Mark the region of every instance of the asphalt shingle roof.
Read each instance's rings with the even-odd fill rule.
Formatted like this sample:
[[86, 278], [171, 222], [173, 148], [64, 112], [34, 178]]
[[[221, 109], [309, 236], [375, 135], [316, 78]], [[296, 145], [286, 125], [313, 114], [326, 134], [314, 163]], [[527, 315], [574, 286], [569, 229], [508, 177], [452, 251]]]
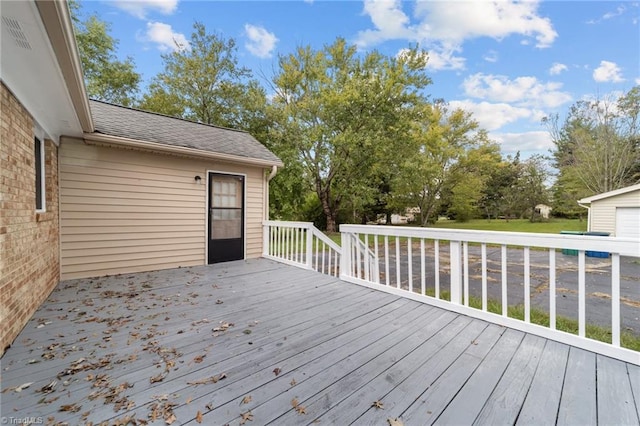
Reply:
[[194, 122], [145, 111], [120, 106], [90, 99], [90, 106], [94, 122], [95, 131], [101, 134], [182, 147], [223, 154], [233, 155], [250, 159], [266, 160], [275, 164], [281, 164], [281, 160], [247, 132]]

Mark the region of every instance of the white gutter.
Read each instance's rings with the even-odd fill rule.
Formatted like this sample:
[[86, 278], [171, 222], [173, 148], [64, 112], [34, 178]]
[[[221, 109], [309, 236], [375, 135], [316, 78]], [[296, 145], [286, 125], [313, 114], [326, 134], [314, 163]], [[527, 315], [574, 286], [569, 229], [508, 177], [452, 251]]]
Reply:
[[264, 220], [269, 220], [269, 200], [270, 202], [269, 193], [269, 182], [274, 178], [277, 173], [278, 169], [276, 165], [273, 165], [270, 173], [265, 181], [263, 186], [264, 196], [263, 201], [264, 199], [264, 208], [265, 212], [264, 216]]
[[282, 161], [267, 160], [214, 152], [191, 148], [164, 144], [133, 139], [95, 133], [84, 133], [84, 142], [90, 145], [101, 145], [133, 148], [179, 155], [211, 159], [221, 161], [246, 164], [256, 166], [269, 166], [276, 168], [283, 165]]
[[587, 221], [588, 222], [587, 231], [590, 232], [591, 230], [591, 221], [590, 206], [587, 206], [580, 203], [580, 201], [578, 201], [577, 204], [581, 207], [585, 208], [588, 212], [588, 216]]

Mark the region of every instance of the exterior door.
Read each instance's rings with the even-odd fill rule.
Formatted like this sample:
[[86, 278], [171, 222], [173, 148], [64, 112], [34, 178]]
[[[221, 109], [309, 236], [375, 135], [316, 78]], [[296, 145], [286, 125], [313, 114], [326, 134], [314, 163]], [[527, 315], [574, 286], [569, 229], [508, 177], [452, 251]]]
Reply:
[[209, 183], [208, 218], [208, 264], [244, 259], [244, 176], [215, 173], [210, 173], [208, 177]]

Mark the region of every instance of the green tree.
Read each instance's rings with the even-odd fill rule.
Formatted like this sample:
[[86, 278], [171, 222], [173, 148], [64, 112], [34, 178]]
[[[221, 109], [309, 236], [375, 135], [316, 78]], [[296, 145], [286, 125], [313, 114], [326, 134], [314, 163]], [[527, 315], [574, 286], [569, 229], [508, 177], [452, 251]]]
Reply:
[[250, 69], [239, 66], [237, 58], [237, 47], [234, 39], [225, 39], [220, 35], [207, 33], [204, 23], [195, 22], [188, 45], [179, 46], [172, 52], [162, 55], [164, 69], [153, 79], [148, 91], [142, 98], [140, 106], [144, 109], [205, 123], [245, 130], [249, 131], [260, 140], [265, 133], [265, 119], [266, 95], [263, 88], [253, 79]]
[[379, 170], [395, 163], [405, 149], [409, 126], [416, 112], [416, 107], [426, 101], [420, 93], [430, 82], [424, 71], [427, 59], [426, 54], [414, 48], [397, 57], [387, 57], [375, 51], [359, 55], [355, 46], [350, 46], [342, 38], [338, 40], [320, 50], [300, 46], [295, 53], [278, 58], [278, 71], [273, 80], [274, 96], [272, 102], [274, 121], [271, 135], [276, 153], [288, 152], [295, 156], [307, 183], [316, 192], [326, 218], [328, 231], [335, 231], [339, 212], [345, 203], [362, 206], [372, 201], [377, 187], [371, 179]]
[[446, 189], [450, 194], [458, 182], [462, 181], [461, 161], [473, 150], [489, 143], [486, 132], [479, 130], [477, 122], [473, 120], [471, 114], [460, 109], [450, 111], [445, 103], [439, 102], [425, 106], [422, 120], [414, 123], [410, 139], [413, 145], [413, 154], [405, 158], [394, 178], [393, 186], [396, 199], [401, 200], [408, 206], [420, 208], [420, 225], [426, 226], [440, 209]]
[[554, 188], [555, 200], [565, 200], [568, 194], [590, 195], [622, 188], [640, 180], [640, 135], [639, 131], [640, 101], [640, 86], [636, 86], [617, 100], [609, 98], [590, 101], [580, 101], [573, 105], [565, 121], [561, 122], [558, 115], [547, 117], [542, 121], [547, 125], [555, 145], [553, 152], [554, 165], [559, 171], [557, 188]]
[[118, 59], [116, 54], [118, 41], [110, 35], [110, 25], [95, 15], [91, 15], [85, 20], [80, 20], [80, 4], [76, 1], [70, 1], [69, 5], [84, 75], [87, 92], [90, 97], [108, 102], [128, 106], [135, 104], [141, 77], [135, 70], [135, 64], [132, 58], [128, 57], [123, 61]]
[[447, 204], [447, 214], [459, 221], [467, 221], [479, 215], [484, 190], [491, 178], [492, 173], [502, 162], [499, 145], [482, 139], [479, 146], [469, 149], [458, 161], [453, 167], [451, 179], [447, 184], [447, 188], [443, 202]]
[[518, 178], [517, 193], [519, 196], [521, 207], [530, 214], [530, 221], [534, 223], [535, 217], [535, 206], [539, 204], [545, 204], [549, 203], [549, 193], [546, 185], [549, 175], [546, 166], [546, 160], [541, 155], [535, 155], [522, 162], [520, 170], [520, 174]]
[[479, 203], [479, 207], [487, 219], [496, 218], [501, 215], [507, 217], [511, 216], [516, 208], [517, 185], [520, 172], [520, 156], [518, 152], [515, 157], [508, 156], [500, 162], [495, 165], [490, 172], [481, 196]]

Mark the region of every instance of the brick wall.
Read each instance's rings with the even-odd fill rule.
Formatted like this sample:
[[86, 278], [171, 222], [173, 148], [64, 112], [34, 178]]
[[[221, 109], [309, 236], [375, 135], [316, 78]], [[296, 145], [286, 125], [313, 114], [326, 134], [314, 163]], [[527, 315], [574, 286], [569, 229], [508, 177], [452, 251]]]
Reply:
[[56, 144], [45, 139], [45, 183], [46, 213], [36, 213], [35, 200], [34, 130], [33, 119], [7, 87], [0, 83], [0, 225], [0, 357], [12, 342], [38, 307], [47, 297], [59, 281], [59, 220], [58, 197], [58, 157]]

